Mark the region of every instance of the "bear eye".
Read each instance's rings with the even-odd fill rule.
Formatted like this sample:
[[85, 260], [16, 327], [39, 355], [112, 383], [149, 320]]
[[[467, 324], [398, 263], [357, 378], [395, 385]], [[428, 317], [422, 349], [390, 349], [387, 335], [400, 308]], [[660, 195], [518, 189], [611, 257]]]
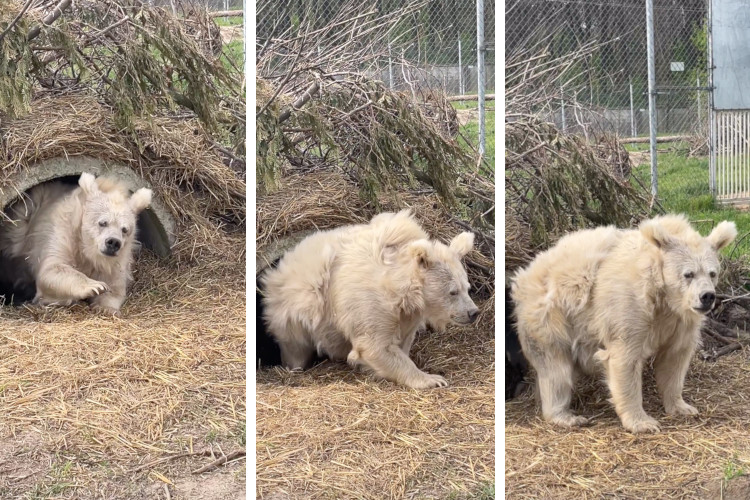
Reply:
[[450, 295], [453, 296], [454, 296], [458, 295], [458, 291], [456, 290], [452, 290], [451, 292], [450, 290]]
[[122, 232], [123, 234], [127, 234], [128, 232], [128, 228], [126, 227], [122, 227]]
[[692, 279], [694, 277], [694, 273], [692, 272], [685, 272], [683, 276], [687, 279]]
[[107, 221], [100, 221], [99, 224], [100, 227], [107, 227], [108, 224]]
[[709, 275], [711, 278], [715, 278], [717, 274], [715, 271], [711, 271], [710, 270]]

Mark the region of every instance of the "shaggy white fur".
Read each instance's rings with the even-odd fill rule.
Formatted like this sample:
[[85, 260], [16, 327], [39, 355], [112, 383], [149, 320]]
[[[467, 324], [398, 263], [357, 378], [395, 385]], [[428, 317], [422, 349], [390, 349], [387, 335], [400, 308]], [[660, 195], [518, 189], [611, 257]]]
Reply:
[[460, 259], [472, 249], [473, 233], [461, 233], [448, 246], [430, 239], [407, 210], [396, 213], [384, 213], [374, 217], [370, 223], [343, 227], [311, 235], [281, 259], [277, 268], [269, 270], [262, 278], [265, 292], [264, 307], [265, 321], [280, 346], [283, 364], [292, 369], [306, 367], [315, 351], [371, 370], [381, 377], [414, 388], [427, 388], [448, 385], [443, 377], [422, 372], [408, 356], [416, 331], [427, 323], [441, 329], [450, 322], [469, 323], [475, 320], [479, 310], [469, 296], [469, 282]]
[[16, 202], [8, 211], [15, 224], [4, 224], [0, 229], [0, 252], [10, 258], [23, 259], [28, 265], [36, 286], [35, 302], [44, 305], [69, 305], [76, 301], [89, 299], [95, 308], [107, 313], [118, 314], [125, 298], [132, 260], [132, 250], [136, 229], [136, 216], [150, 204], [152, 191], [143, 187], [130, 196], [126, 187], [115, 179], [105, 178], [96, 179], [92, 174], [85, 173], [80, 176], [78, 188], [59, 182], [49, 182], [32, 188], [27, 196]]
[[569, 409], [577, 368], [589, 372], [603, 369], [611, 394], [611, 399], [624, 427], [632, 432], [655, 432], [660, 429], [657, 421], [645, 413], [642, 403], [642, 369], [647, 360], [653, 359], [657, 385], [667, 414], [695, 415], [698, 411], [683, 400], [682, 390], [689, 363], [699, 342], [701, 323], [715, 301], [715, 286], [719, 270], [718, 251], [733, 241], [737, 233], [734, 222], [721, 222], [705, 239], [695, 231], [683, 215], [667, 215], [643, 222], [638, 230], [620, 230], [610, 227], [579, 231], [563, 237], [552, 249], [538, 255], [530, 265], [516, 274], [512, 290], [519, 336], [524, 353], [537, 372], [537, 386], [545, 420], [564, 426], [577, 426], [587, 422], [586, 418], [574, 415]]

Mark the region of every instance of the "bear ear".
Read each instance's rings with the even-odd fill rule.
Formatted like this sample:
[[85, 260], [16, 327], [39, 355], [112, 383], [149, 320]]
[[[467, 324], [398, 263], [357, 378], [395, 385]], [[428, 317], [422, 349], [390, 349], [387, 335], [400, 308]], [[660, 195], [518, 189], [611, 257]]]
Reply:
[[452, 239], [450, 243], [450, 249], [457, 253], [462, 257], [469, 253], [472, 250], [474, 241], [474, 234], [470, 232], [463, 232]]
[[726, 221], [721, 221], [706, 238], [715, 250], [720, 250], [730, 244], [736, 237], [738, 233], [734, 222]]
[[430, 267], [431, 263], [431, 245], [429, 241], [425, 239], [414, 241], [408, 245], [408, 251], [410, 256], [417, 260], [419, 266], [426, 269]]
[[150, 205], [152, 197], [152, 190], [145, 188], [140, 188], [131, 196], [129, 200], [129, 204], [131, 209], [135, 214], [139, 213]]
[[84, 193], [88, 195], [98, 193], [99, 189], [94, 175], [89, 173], [82, 173], [79, 179], [79, 185], [82, 189]]
[[666, 250], [676, 244], [676, 240], [672, 236], [668, 234], [664, 227], [656, 220], [646, 220], [640, 224], [639, 229], [643, 237], [652, 244], [661, 249]]

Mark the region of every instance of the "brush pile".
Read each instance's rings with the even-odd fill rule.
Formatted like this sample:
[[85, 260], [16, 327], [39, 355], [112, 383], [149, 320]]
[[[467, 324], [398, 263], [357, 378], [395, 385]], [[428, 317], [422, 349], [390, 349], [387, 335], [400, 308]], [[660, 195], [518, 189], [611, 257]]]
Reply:
[[598, 44], [587, 44], [565, 58], [553, 58], [549, 56], [550, 37], [530, 44], [528, 48], [509, 54], [506, 64], [506, 168], [505, 172], [506, 214], [506, 275], [530, 261], [536, 253], [549, 247], [566, 233], [579, 229], [607, 224], [630, 227], [650, 214], [649, 196], [641, 186], [632, 184], [631, 167], [627, 152], [615, 137], [585, 133], [581, 135], [567, 135], [539, 117], [550, 113], [550, 103], [566, 98], [559, 91], [564, 78], [568, 78], [580, 62], [585, 60], [598, 49]]
[[182, 7], [176, 16], [169, 11], [135, 0], [117, 0], [70, 2], [0, 0], [0, 154], [0, 189], [13, 189], [12, 180], [18, 170], [32, 168], [37, 160], [84, 155], [128, 165], [149, 181], [177, 221], [243, 226], [245, 217], [244, 105], [242, 68], [216, 48], [213, 34], [217, 27], [205, 11]]
[[517, 116], [506, 124], [506, 272], [525, 264], [538, 252], [549, 247], [564, 234], [582, 228], [611, 224], [621, 227], [630, 227], [649, 215], [649, 201], [643, 190], [631, 186], [627, 158], [623, 162], [618, 141], [604, 141], [594, 145], [579, 136], [561, 134], [553, 124], [543, 122], [531, 115]]

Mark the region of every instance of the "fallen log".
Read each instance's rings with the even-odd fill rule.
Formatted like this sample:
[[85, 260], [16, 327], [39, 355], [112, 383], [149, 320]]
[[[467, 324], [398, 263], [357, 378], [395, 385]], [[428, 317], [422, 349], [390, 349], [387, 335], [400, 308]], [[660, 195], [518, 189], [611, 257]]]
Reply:
[[228, 11], [213, 11], [208, 13], [208, 16], [212, 18], [223, 17], [243, 17], [243, 10], [230, 10]]
[[[691, 138], [691, 136], [683, 135], [675, 135], [673, 136], [667, 136], [657, 137], [656, 140], [657, 143], [675, 142], [684, 141], [689, 141]], [[650, 137], [632, 137], [630, 138], [621, 138], [620, 142], [624, 144], [643, 143], [650, 143]]]
[[[478, 95], [457, 95], [455, 96], [450, 96], [445, 99], [450, 102], [465, 101], [478, 101]], [[495, 100], [495, 94], [485, 94], [485, 101], [491, 100]]]

